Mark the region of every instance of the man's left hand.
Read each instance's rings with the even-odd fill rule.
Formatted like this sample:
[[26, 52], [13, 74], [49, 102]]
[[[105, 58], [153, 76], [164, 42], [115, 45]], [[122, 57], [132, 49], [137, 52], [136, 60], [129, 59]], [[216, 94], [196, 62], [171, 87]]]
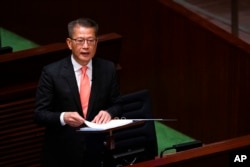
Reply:
[[99, 124], [103, 124], [109, 122], [111, 120], [111, 116], [107, 111], [103, 110], [101, 110], [95, 117], [92, 121], [93, 122]]

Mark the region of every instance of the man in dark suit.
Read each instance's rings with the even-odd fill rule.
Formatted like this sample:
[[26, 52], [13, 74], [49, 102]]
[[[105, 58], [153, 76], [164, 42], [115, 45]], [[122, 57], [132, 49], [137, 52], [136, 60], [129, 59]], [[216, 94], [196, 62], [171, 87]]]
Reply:
[[[36, 101], [35, 118], [38, 123], [46, 127], [45, 134], [45, 141], [43, 155], [43, 166], [50, 167], [66, 167], [101, 166], [102, 161], [102, 157], [101, 153], [104, 139], [102, 135], [98, 134], [83, 134], [75, 131], [77, 127], [83, 126], [85, 119], [99, 124], [106, 123], [115, 117], [120, 116], [121, 112], [120, 99], [120, 95], [116, 78], [116, 71], [113, 63], [99, 58], [94, 57], [96, 50], [98, 41], [97, 37], [98, 29], [98, 24], [93, 20], [86, 18], [82, 18], [73, 21], [68, 24], [68, 28], [69, 36], [66, 40], [68, 47], [73, 53], [68, 57], [44, 67], [40, 79], [36, 96]], [[87, 75], [89, 79], [90, 89], [90, 94], [86, 111], [86, 116], [84, 116], [79, 93], [82, 73], [81, 68], [87, 66]]]

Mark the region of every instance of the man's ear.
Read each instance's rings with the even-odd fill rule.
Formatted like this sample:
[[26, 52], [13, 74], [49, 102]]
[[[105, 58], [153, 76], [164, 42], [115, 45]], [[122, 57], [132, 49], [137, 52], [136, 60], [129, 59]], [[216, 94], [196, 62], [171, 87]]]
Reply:
[[72, 42], [70, 38], [67, 38], [66, 41], [67, 45], [70, 50], [72, 50]]

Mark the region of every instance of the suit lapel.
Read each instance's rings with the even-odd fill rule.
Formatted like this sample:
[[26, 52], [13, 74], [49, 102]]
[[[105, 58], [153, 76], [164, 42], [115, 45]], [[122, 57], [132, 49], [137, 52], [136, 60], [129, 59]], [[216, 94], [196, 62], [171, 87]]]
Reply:
[[75, 74], [72, 63], [69, 55], [69, 58], [66, 59], [64, 67], [62, 70], [62, 75], [71, 89], [72, 93], [72, 96], [74, 99], [78, 108], [78, 111], [81, 116], [82, 114], [81, 104], [80, 100], [78, 88], [76, 80]]

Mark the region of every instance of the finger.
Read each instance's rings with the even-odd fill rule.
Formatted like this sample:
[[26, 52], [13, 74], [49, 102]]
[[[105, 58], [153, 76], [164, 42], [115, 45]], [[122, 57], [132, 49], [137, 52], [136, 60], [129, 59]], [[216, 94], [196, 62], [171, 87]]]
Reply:
[[109, 122], [111, 120], [111, 116], [110, 115], [107, 111], [101, 110], [95, 117], [92, 122], [100, 124]]
[[111, 116], [107, 113], [105, 113], [102, 115], [102, 119], [100, 120], [101, 122], [99, 123], [107, 123], [111, 120]]
[[110, 121], [111, 120], [111, 116], [106, 112], [103, 113], [102, 122], [100, 123], [106, 123]]
[[103, 122], [105, 114], [104, 116], [103, 112], [99, 112], [96, 116], [93, 121], [94, 122], [98, 124], [101, 124]]
[[99, 123], [101, 118], [100, 114], [98, 114], [98, 116], [97, 114], [92, 122], [97, 123]]

